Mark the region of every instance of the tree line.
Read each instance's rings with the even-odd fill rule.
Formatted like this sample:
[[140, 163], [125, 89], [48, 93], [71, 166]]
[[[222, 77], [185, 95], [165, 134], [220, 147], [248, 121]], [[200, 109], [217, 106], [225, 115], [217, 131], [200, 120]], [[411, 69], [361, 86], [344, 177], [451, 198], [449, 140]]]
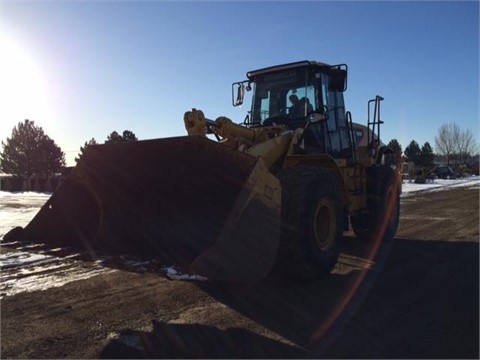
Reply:
[[408, 162], [412, 162], [417, 166], [430, 168], [434, 166], [436, 159], [440, 161], [447, 166], [451, 166], [454, 164], [465, 164], [474, 156], [478, 155], [478, 148], [473, 134], [470, 129], [463, 130], [455, 123], [444, 123], [438, 130], [437, 134], [434, 138], [436, 153], [428, 141], [421, 146], [413, 139], [403, 152], [400, 143], [394, 138], [386, 145], [393, 150], [397, 163]]
[[[46, 176], [60, 172], [65, 165], [65, 154], [55, 142], [43, 132], [43, 128], [28, 119], [14, 127], [11, 137], [1, 142], [2, 148], [0, 155], [0, 170], [4, 172], [15, 176], [27, 178], [33, 175]], [[433, 167], [436, 156], [440, 156], [448, 167], [453, 163], [462, 164], [469, 160], [472, 156], [478, 154], [477, 145], [473, 134], [469, 129], [463, 130], [455, 123], [447, 123], [440, 126], [434, 140], [437, 153], [436, 154], [428, 141], [421, 146], [413, 139], [403, 151], [400, 144], [396, 139], [392, 139], [387, 145], [393, 150], [397, 163], [400, 164], [405, 161], [412, 161], [418, 166]], [[121, 135], [116, 130], [109, 134], [104, 142], [106, 144], [139, 140], [131, 130], [124, 130]], [[80, 149], [82, 153], [86, 147], [98, 144], [95, 138], [90, 138]]]
[[[65, 167], [66, 163], [65, 158], [65, 154], [52, 138], [46, 135], [42, 127], [35, 125], [34, 121], [26, 119], [13, 128], [11, 136], [1, 142], [2, 150], [0, 153], [0, 170], [5, 173], [24, 178], [29, 178], [34, 175], [44, 177], [58, 173]], [[121, 135], [116, 131], [110, 133], [104, 143], [114, 143], [138, 140], [135, 134], [129, 130], [125, 130]], [[85, 147], [98, 144], [96, 140], [92, 138], [84, 144], [81, 150]]]

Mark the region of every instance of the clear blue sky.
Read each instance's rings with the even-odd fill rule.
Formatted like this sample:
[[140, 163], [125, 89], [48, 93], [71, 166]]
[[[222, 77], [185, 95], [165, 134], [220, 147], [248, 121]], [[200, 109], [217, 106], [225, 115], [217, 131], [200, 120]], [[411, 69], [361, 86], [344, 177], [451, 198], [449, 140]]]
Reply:
[[0, 141], [10, 137], [13, 127], [27, 118], [36, 122], [65, 151], [68, 165], [75, 165], [74, 158], [85, 141], [93, 138], [102, 143], [112, 131], [131, 130], [141, 139], [186, 135], [183, 123], [183, 113], [193, 107], [202, 109], [209, 119], [224, 115], [237, 122], [243, 121], [248, 109], [231, 107], [231, 82], [244, 80], [247, 71], [271, 65], [302, 60], [316, 60], [332, 64], [347, 63], [349, 67], [348, 89], [345, 95], [347, 109], [351, 111], [355, 122], [366, 124], [367, 102], [378, 94], [386, 98], [382, 104], [382, 141], [387, 142], [395, 137], [404, 149], [412, 139], [423, 145], [427, 140], [434, 147], [434, 137], [442, 123], [455, 122], [463, 129], [471, 129], [479, 145], [479, 2], [411, 2], [241, 1], [195, 1], [0, 1], [0, 97]]

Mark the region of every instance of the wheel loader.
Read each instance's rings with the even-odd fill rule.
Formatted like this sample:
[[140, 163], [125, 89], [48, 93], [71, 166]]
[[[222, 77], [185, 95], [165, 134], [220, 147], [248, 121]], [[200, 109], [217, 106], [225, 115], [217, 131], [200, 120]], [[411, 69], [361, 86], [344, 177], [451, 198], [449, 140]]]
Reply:
[[[367, 126], [353, 123], [351, 113], [346, 111], [343, 95], [347, 87], [347, 64], [331, 65], [315, 61], [301, 61], [249, 71], [245, 80], [232, 83], [232, 106], [243, 105], [247, 93], [251, 92], [251, 108], [242, 123], [236, 123], [223, 115], [212, 121], [201, 110], [193, 109], [185, 113], [184, 120], [187, 136], [87, 146], [82, 151], [74, 169], [25, 228], [13, 228], [3, 239], [34, 242], [86, 251], [93, 256], [108, 254], [136, 254], [160, 259], [216, 281], [259, 282], [273, 271], [295, 278], [314, 279], [332, 271], [338, 259], [343, 233], [351, 228], [360, 241], [381, 242], [394, 236], [399, 220], [400, 173], [395, 167], [392, 151], [380, 141], [380, 105], [383, 98], [378, 95], [368, 102]], [[293, 95], [298, 101], [294, 105], [289, 102]]]

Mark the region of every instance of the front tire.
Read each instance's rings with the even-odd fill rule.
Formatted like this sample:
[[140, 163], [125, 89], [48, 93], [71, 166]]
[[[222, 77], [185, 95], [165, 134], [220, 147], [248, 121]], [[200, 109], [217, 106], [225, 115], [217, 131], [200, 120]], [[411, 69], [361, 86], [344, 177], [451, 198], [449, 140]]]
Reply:
[[340, 243], [343, 235], [344, 223], [342, 199], [338, 190], [335, 178], [329, 170], [308, 166], [283, 169], [279, 176], [282, 186], [282, 235], [279, 253], [279, 266], [283, 275], [291, 278], [314, 279], [331, 272], [337, 262], [340, 251]]

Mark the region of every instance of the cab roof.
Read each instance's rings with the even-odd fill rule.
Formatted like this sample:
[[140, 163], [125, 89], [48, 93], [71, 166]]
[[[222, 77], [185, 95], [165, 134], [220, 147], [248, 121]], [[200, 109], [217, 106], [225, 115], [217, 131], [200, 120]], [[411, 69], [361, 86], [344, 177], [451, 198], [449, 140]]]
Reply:
[[309, 66], [323, 68], [332, 68], [332, 66], [328, 64], [316, 61], [311, 61], [305, 60], [296, 62], [277, 65], [259, 69], [247, 72], [246, 77], [251, 80], [258, 75], [274, 72], [282, 70], [297, 68]]

